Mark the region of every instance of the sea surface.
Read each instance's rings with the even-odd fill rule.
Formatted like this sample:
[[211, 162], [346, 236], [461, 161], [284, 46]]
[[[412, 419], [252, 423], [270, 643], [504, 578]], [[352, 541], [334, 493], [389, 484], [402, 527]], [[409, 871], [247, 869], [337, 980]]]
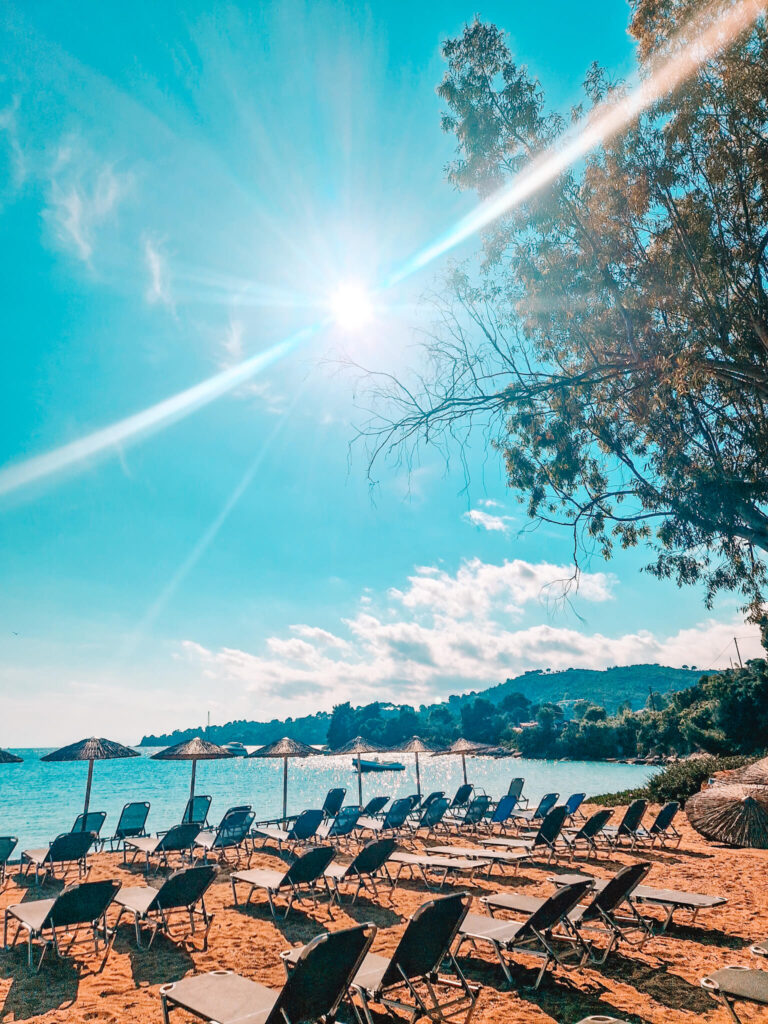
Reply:
[[[19, 842], [15, 857], [21, 849], [44, 846], [59, 833], [70, 830], [83, 805], [88, 762], [46, 763], [39, 759], [52, 748], [13, 750], [25, 760], [20, 764], [0, 765], [0, 835], [17, 835]], [[141, 757], [95, 762], [90, 809], [108, 812], [102, 835], [112, 835], [124, 803], [146, 799], [151, 805], [147, 829], [154, 832], [179, 822], [189, 795], [191, 763], [156, 761], [149, 756], [159, 748], [139, 748]], [[526, 780], [524, 792], [532, 802], [548, 791], [558, 791], [563, 799], [575, 791], [594, 794], [641, 786], [657, 769], [646, 766], [593, 762], [545, 761], [505, 758], [467, 757], [468, 780], [496, 799], [506, 792], [511, 778], [522, 775]], [[251, 803], [258, 821], [281, 816], [283, 765], [282, 759], [234, 758], [222, 761], [198, 761], [196, 792], [213, 797], [209, 819], [215, 825], [230, 806]], [[351, 755], [288, 759], [288, 814], [295, 814], [308, 807], [319, 807], [331, 787], [347, 787], [347, 802], [357, 803], [358, 783]], [[416, 791], [413, 755], [376, 755], [377, 760], [401, 761], [405, 771], [362, 775], [363, 801], [378, 794], [399, 797]], [[420, 755], [422, 793], [440, 789], [451, 797], [463, 781], [461, 757]]]

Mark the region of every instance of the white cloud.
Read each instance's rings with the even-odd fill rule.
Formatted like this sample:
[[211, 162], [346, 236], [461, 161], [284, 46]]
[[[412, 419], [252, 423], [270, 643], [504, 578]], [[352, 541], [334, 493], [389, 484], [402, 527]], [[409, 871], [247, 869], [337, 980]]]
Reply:
[[8, 149], [10, 174], [9, 179], [12, 189], [17, 190], [23, 185], [27, 177], [26, 159], [19, 140], [17, 115], [20, 103], [18, 96], [14, 96], [9, 105], [0, 110], [0, 130], [6, 141]]
[[150, 238], [144, 238], [144, 256], [150, 280], [146, 293], [146, 299], [151, 304], [162, 304], [173, 310], [174, 306], [170, 283], [170, 275], [167, 260], [159, 242]]
[[[251, 380], [237, 388], [234, 394], [242, 399], [249, 399], [256, 402], [266, 414], [281, 415], [287, 408], [287, 398], [276, 390], [272, 382], [267, 379]], [[244, 341], [245, 333], [245, 325], [241, 320], [231, 319], [224, 335], [220, 342], [221, 357], [220, 366], [225, 369], [243, 361], [246, 357]]]
[[491, 514], [480, 509], [471, 509], [463, 514], [463, 519], [478, 527], [487, 531], [508, 533], [510, 525], [514, 520], [512, 516], [499, 516]]
[[503, 507], [502, 503], [492, 499], [482, 499], [477, 503], [482, 506], [488, 508], [501, 508]]
[[244, 330], [244, 324], [238, 320], [232, 319], [229, 323], [225, 334], [221, 342], [221, 346], [223, 354], [223, 364], [225, 368], [242, 361], [244, 354], [243, 340]]

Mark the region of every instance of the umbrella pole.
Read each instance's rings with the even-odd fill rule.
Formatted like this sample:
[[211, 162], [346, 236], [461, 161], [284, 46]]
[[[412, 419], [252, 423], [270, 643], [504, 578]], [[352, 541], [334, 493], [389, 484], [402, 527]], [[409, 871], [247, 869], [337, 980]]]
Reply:
[[464, 753], [461, 754], [462, 761], [463, 773], [464, 783], [467, 784], [466, 758]]
[[419, 756], [418, 752], [415, 752], [416, 784], [417, 782], [417, 793], [419, 798], [419, 802], [421, 802], [421, 786], [420, 777]]
[[92, 780], [94, 761], [90, 758], [89, 763], [84, 806], [83, 817], [81, 827], [81, 831], [86, 831], [86, 823], [90, 799]]
[[194, 800], [195, 791], [196, 769], [197, 760], [193, 758], [192, 761], [191, 782], [190, 789], [190, 801]]
[[359, 805], [362, 810], [363, 805], [362, 792], [362, 780], [361, 761], [359, 752], [358, 751], [357, 760], [358, 786], [359, 792]]
[[288, 759], [286, 755], [283, 759], [284, 763], [283, 782], [283, 821], [285, 821], [287, 817], [287, 773]]

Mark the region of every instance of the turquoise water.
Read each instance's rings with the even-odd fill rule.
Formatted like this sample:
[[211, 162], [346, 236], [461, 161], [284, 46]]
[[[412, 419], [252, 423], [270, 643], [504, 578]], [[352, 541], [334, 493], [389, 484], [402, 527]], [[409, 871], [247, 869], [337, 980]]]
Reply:
[[[62, 831], [68, 831], [82, 808], [88, 763], [43, 763], [39, 759], [47, 749], [13, 750], [25, 759], [23, 764], [0, 765], [0, 835], [17, 835], [20, 849], [44, 845]], [[141, 758], [95, 762], [90, 809], [108, 812], [102, 835], [112, 834], [123, 805], [132, 800], [148, 800], [151, 804], [148, 826], [152, 832], [179, 822], [189, 794], [191, 763], [150, 760], [155, 748], [141, 748]], [[468, 780], [496, 798], [506, 792], [512, 776], [526, 777], [525, 794], [533, 800], [554, 789], [564, 798], [576, 790], [591, 794], [640, 786], [654, 770], [645, 766], [579, 762], [559, 762], [475, 757], [467, 759]], [[196, 792], [213, 796], [210, 820], [217, 823], [229, 806], [250, 802], [258, 819], [277, 818], [282, 811], [282, 760], [239, 758], [198, 762]], [[348, 802], [357, 802], [357, 778], [350, 755], [288, 760], [288, 813], [296, 813], [307, 807], [320, 807], [329, 787], [346, 786]], [[441, 789], [451, 796], [463, 781], [460, 757], [420, 755], [422, 792]], [[404, 772], [363, 775], [363, 800], [376, 795], [401, 796], [416, 791], [413, 755], [390, 756], [406, 765]]]

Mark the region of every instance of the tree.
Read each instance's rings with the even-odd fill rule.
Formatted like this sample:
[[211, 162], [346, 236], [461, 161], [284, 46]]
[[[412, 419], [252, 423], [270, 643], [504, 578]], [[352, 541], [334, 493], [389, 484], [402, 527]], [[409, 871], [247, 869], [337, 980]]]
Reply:
[[[452, 268], [445, 292], [436, 298], [437, 321], [427, 346], [429, 375], [407, 385], [389, 378], [373, 386], [391, 402], [383, 419], [370, 424], [374, 462], [379, 453], [422, 441], [447, 446], [481, 426], [504, 459], [508, 480], [534, 520], [559, 524], [573, 532], [576, 565], [586, 550], [646, 545], [652, 551], [649, 572], [679, 584], [704, 583], [708, 605], [721, 589], [739, 591], [757, 619], [766, 579], [764, 560], [768, 545], [768, 211], [768, 39], [764, 18], [669, 96], [656, 103], [630, 126], [498, 220], [486, 236], [480, 264]], [[457, 138], [457, 157], [447, 171], [452, 184], [487, 197], [563, 140], [568, 120], [547, 108], [541, 86], [514, 60], [498, 27], [476, 21], [442, 47], [448, 66], [438, 92], [447, 106], [442, 127]], [[641, 76], [649, 76], [658, 57], [671, 58], [687, 44], [674, 33], [705, 8], [702, 0], [634, 0], [630, 30], [638, 43]], [[573, 123], [623, 92], [594, 64], [585, 76], [585, 102], [571, 113]], [[718, 11], [732, 8], [736, 0], [719, 0]]]
[[355, 736], [355, 713], [349, 701], [334, 706], [327, 732], [327, 744], [332, 749], [336, 749]]

